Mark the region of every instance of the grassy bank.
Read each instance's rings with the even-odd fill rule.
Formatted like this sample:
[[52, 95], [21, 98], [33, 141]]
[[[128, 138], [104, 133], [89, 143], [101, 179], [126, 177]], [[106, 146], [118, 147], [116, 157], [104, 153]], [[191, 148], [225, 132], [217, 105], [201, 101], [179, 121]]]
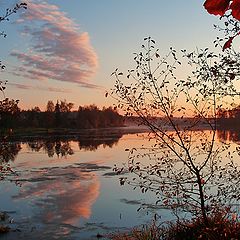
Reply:
[[218, 239], [225, 240], [235, 240], [240, 239], [240, 224], [235, 213], [231, 213], [227, 210], [218, 210], [208, 218], [209, 223], [207, 227], [203, 222], [201, 218], [195, 218], [191, 220], [187, 221], [180, 221], [176, 223], [169, 223], [163, 226], [158, 226], [155, 221], [151, 224], [132, 229], [131, 231], [124, 233], [116, 233], [110, 236], [110, 239], [115, 240], [199, 240], [214, 240]]

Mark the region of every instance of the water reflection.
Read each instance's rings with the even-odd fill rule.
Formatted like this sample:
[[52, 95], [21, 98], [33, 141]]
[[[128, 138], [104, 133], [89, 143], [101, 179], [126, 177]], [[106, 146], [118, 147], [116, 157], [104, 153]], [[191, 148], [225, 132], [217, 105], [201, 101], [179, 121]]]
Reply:
[[217, 136], [219, 140], [226, 142], [231, 142], [240, 143], [240, 131], [228, 130], [218, 130], [217, 132]]
[[64, 168], [53, 168], [43, 169], [25, 176], [22, 180], [24, 182], [18, 194], [13, 197], [16, 200], [20, 200], [33, 199], [34, 204], [40, 209], [36, 216], [42, 223], [66, 224], [77, 225], [80, 218], [88, 219], [91, 215], [91, 207], [98, 197], [99, 193], [100, 185], [98, 178], [95, 174], [88, 172], [82, 171], [80, 167], [69, 166]]
[[[12, 239], [83, 239], [84, 230], [88, 231], [89, 236], [98, 233], [98, 229], [101, 234], [106, 226], [124, 226], [126, 222], [128, 226], [136, 223], [135, 214], [138, 207], [144, 200], [142, 195], [138, 196], [136, 192], [132, 193], [128, 188], [123, 195], [119, 195], [120, 190], [118, 178], [105, 173], [99, 174], [95, 172], [99, 170], [109, 169], [108, 172], [112, 173], [111, 166], [118, 160], [122, 162], [128, 158], [124, 148], [141, 147], [144, 142], [146, 147], [151, 146], [151, 142], [140, 139], [135, 135], [128, 136], [124, 138], [117, 144], [122, 134], [111, 135], [86, 133], [85, 135], [66, 137], [50, 137], [20, 140], [24, 144], [22, 147], [22, 153], [13, 164], [19, 172], [20, 180], [23, 186], [13, 193], [13, 205], [21, 206], [23, 203], [31, 206], [29, 222], [36, 226], [34, 233], [21, 227], [22, 233], [29, 232], [29, 238], [24, 235]], [[229, 141], [239, 141], [239, 134], [227, 131], [218, 131], [217, 135], [219, 139]], [[209, 131], [203, 132], [193, 132], [192, 140], [195, 147], [201, 138], [207, 139], [211, 137]], [[91, 225], [91, 229], [87, 229], [88, 224], [100, 224], [104, 223], [104, 229], [103, 227], [97, 229], [95, 225]], [[52, 156], [65, 157], [61, 159], [56, 158], [52, 160]], [[109, 164], [108, 168], [97, 164]], [[150, 201], [154, 198], [148, 194]], [[115, 221], [119, 224], [113, 225], [114, 220]], [[78, 237], [73, 237], [76, 232]], [[198, 151], [198, 149], [193, 149], [193, 151]], [[161, 215], [166, 214], [161, 211]], [[115, 220], [117, 217], [121, 220]], [[46, 157], [46, 153], [50, 158]], [[22, 215], [26, 215], [25, 211]]]
[[28, 147], [33, 151], [40, 152], [38, 151], [43, 151], [47, 153], [49, 157], [53, 157], [55, 153], [59, 158], [60, 156], [63, 157], [69, 155], [73, 155], [74, 153], [73, 149], [71, 147], [70, 142], [65, 140], [61, 141], [60, 139], [54, 139], [42, 140], [41, 139], [31, 142], [27, 142]]
[[114, 137], [109, 137], [101, 138], [93, 136], [89, 136], [88, 138], [78, 140], [78, 145], [80, 150], [83, 149], [87, 151], [94, 151], [98, 149], [100, 145], [103, 145], [104, 149], [105, 147], [109, 147], [111, 148], [118, 143], [118, 142], [121, 137], [122, 136]]
[[[46, 232], [46, 239], [58, 238], [60, 236], [69, 236], [75, 228], [79, 230], [83, 225], [92, 215], [92, 207], [98, 198], [100, 190], [100, 183], [99, 176], [96, 171], [108, 170], [112, 167], [99, 165], [98, 158], [94, 157], [88, 158], [90, 152], [95, 152], [99, 148], [103, 149], [107, 147], [111, 148], [118, 143], [119, 139], [123, 136], [122, 132], [109, 133], [99, 132], [86, 132], [80, 135], [62, 136], [22, 136], [8, 141], [0, 142], [0, 161], [3, 162], [15, 161], [11, 165], [18, 174], [18, 176], [11, 176], [11, 180], [15, 180], [22, 186], [10, 197], [16, 205], [26, 204], [26, 208], [22, 210], [24, 219], [26, 209], [28, 208], [32, 209], [29, 224], [25, 222], [18, 227], [23, 230], [24, 236], [20, 233], [13, 233], [9, 235], [9, 239], [32, 239], [33, 234], [37, 238], [43, 236], [43, 231]], [[59, 158], [65, 157], [60, 161], [48, 161], [48, 158], [52, 158], [55, 156]], [[37, 226], [33, 233], [30, 226]], [[81, 149], [81, 159], [78, 155]], [[48, 154], [47, 158], [42, 153]], [[3, 204], [8, 203], [3, 200]], [[29, 232], [30, 236], [25, 234]]]
[[21, 139], [21, 142], [27, 144], [28, 148], [33, 151], [38, 152], [43, 151], [47, 153], [49, 157], [53, 157], [55, 154], [59, 157], [65, 157], [69, 155], [73, 155], [74, 153], [70, 143], [72, 141], [77, 142], [80, 150], [92, 151], [96, 151], [100, 146], [107, 147], [111, 148], [118, 143], [119, 139], [123, 136], [123, 132], [119, 132], [112, 134], [108, 133], [108, 134], [101, 132], [87, 132], [81, 135], [65, 136], [37, 137], [33, 138], [29, 138], [25, 137], [26, 138]]
[[[71, 146], [71, 140], [78, 143], [79, 150], [92, 151], [96, 151], [100, 146], [107, 147], [111, 148], [119, 142], [119, 140], [124, 134], [120, 131], [113, 134], [111, 133], [106, 134], [101, 132], [90, 132], [85, 134], [74, 136], [60, 136], [36, 137], [32, 138], [28, 137], [24, 137], [20, 139], [15, 139], [19, 141], [7, 142], [9, 141], [0, 141], [0, 163], [5, 162], [14, 161], [21, 149], [21, 143], [26, 144], [31, 151], [40, 152], [46, 152], [49, 157], [53, 157], [55, 154], [59, 157], [64, 157], [69, 156], [74, 154], [74, 151]], [[240, 142], [240, 131], [224, 130], [217, 130], [217, 136], [219, 140], [224, 141]]]
[[2, 141], [0, 144], [0, 164], [9, 162], [10, 161], [14, 161], [16, 157], [21, 149], [21, 145], [20, 143], [12, 142], [8, 142]]

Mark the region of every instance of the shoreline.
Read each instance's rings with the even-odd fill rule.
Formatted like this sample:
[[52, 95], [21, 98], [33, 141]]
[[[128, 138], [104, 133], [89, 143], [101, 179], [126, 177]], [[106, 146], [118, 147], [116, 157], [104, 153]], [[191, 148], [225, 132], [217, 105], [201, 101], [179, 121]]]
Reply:
[[[65, 139], [81, 137], [95, 137], [99, 136], [102, 137], [117, 136], [127, 134], [149, 133], [152, 131], [146, 126], [134, 124], [128, 124], [130, 125], [112, 127], [100, 128], [79, 129], [71, 128], [19, 128], [12, 130], [4, 131], [0, 129], [0, 141], [12, 140], [31, 139], [36, 139], [41, 138], [45, 139], [53, 137], [57, 137]], [[211, 128], [206, 125], [202, 124], [197, 127], [191, 129], [191, 131], [211, 131]], [[223, 129], [218, 126], [216, 131], [231, 131], [231, 129]], [[174, 131], [173, 127], [165, 127], [165, 131]], [[184, 125], [179, 126], [179, 131], [184, 131]]]

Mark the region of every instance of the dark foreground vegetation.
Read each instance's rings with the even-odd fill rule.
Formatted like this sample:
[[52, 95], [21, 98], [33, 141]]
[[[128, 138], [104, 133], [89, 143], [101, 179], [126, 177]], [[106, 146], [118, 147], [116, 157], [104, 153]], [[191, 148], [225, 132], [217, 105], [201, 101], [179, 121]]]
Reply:
[[236, 218], [236, 214], [230, 212], [230, 209], [226, 208], [227, 209], [216, 209], [214, 213], [208, 218], [209, 225], [207, 227], [201, 218], [192, 219], [188, 221], [187, 220], [174, 223], [170, 223], [164, 226], [158, 226], [154, 220], [152, 224], [143, 226], [138, 228], [135, 228], [129, 232], [125, 233], [117, 233], [110, 236], [110, 239], [115, 240], [179, 240], [195, 240], [199, 239], [206, 240], [214, 240], [218, 239], [225, 240], [231, 239], [233, 240], [240, 239], [240, 223]]

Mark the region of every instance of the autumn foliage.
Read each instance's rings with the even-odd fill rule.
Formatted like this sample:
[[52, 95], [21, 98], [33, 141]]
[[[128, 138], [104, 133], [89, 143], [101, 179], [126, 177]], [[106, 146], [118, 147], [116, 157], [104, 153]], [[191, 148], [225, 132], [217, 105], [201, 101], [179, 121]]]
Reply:
[[211, 14], [223, 16], [226, 12], [226, 11], [231, 10], [231, 13], [234, 18], [238, 20], [240, 20], [240, 0], [232, 0], [234, 1], [228, 0], [206, 0], [204, 4], [204, 6], [209, 13]]
[[209, 216], [209, 225], [206, 227], [201, 218], [194, 218], [190, 220], [186, 220], [174, 222], [168, 222], [167, 224], [158, 226], [157, 222], [153, 221], [150, 225], [145, 225], [135, 228], [128, 232], [124, 233], [117, 233], [110, 236], [110, 239], [115, 240], [154, 240], [158, 239], [171, 240], [214, 240], [219, 239], [223, 240], [234, 239], [239, 239], [240, 235], [240, 225], [239, 221], [236, 217], [236, 214], [231, 212], [230, 208], [216, 208], [214, 213]]
[[[204, 4], [205, 9], [211, 14], [223, 16], [229, 9], [231, 12], [232, 17], [236, 19], [238, 22], [240, 19], [240, 0], [232, 0], [234, 1], [228, 0], [206, 0]], [[223, 47], [223, 51], [231, 47], [233, 39], [240, 34], [240, 32], [237, 32], [234, 36], [230, 37]]]

